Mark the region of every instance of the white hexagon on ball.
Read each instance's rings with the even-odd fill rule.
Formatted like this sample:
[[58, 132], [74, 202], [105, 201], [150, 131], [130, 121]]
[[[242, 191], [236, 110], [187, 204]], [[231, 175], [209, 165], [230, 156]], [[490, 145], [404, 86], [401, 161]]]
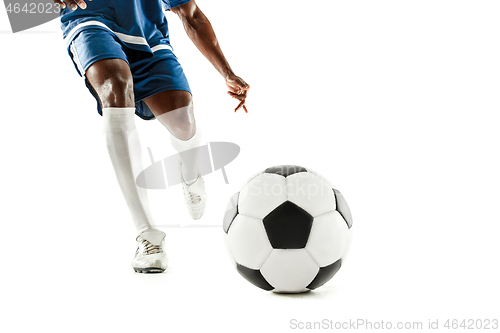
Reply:
[[269, 255], [272, 250], [272, 248], [263, 225], [262, 220], [247, 216], [238, 214], [233, 221], [227, 235], [227, 242], [232, 256], [236, 262], [248, 268], [255, 269], [259, 269]]
[[297, 293], [307, 291], [307, 287], [313, 280], [319, 271], [319, 267], [305, 249], [290, 249], [286, 250], [278, 249], [274, 249], [269, 256], [260, 270], [265, 279], [275, 288], [272, 292], [283, 293]]
[[261, 219], [267, 215], [275, 208], [287, 200], [285, 177], [279, 175], [263, 173], [255, 177], [251, 180], [241, 189], [238, 202], [238, 209], [241, 214]]
[[345, 221], [337, 211], [332, 211], [314, 218], [313, 224], [311, 230], [308, 241], [306, 245], [306, 249], [321, 268], [333, 263], [342, 257], [348, 243], [349, 230]]
[[291, 175], [286, 178], [287, 197], [289, 201], [294, 203], [306, 211], [314, 217], [336, 209], [336, 200], [332, 189], [328, 183], [320, 176], [307, 172], [302, 172]]

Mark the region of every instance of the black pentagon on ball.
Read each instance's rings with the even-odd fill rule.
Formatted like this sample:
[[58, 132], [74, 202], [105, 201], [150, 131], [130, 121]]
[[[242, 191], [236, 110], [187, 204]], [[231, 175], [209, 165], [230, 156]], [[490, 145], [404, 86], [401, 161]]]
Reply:
[[307, 172], [307, 171], [304, 167], [292, 165], [282, 165], [280, 166], [274, 166], [266, 169], [264, 172], [267, 173], [277, 174], [286, 177], [296, 173], [303, 172]]
[[230, 199], [223, 220], [223, 229], [226, 234], [227, 234], [230, 227], [235, 217], [237, 216], [238, 212], [238, 206], [239, 192], [236, 192]]
[[306, 211], [290, 201], [286, 201], [278, 206], [263, 219], [264, 226], [269, 240], [273, 248], [278, 249], [298, 249], [306, 247], [313, 221], [313, 217]]
[[353, 223], [351, 212], [347, 203], [340, 191], [333, 189], [334, 194], [336, 202], [336, 210], [339, 212], [346, 222], [349, 229], [352, 227]]
[[330, 265], [324, 267], [320, 267], [320, 269], [315, 278], [306, 288], [313, 290], [323, 285], [327, 282], [337, 273], [340, 268], [342, 264], [342, 259], [338, 259], [337, 261]]
[[269, 291], [274, 289], [274, 287], [269, 284], [263, 276], [259, 270], [255, 270], [251, 269], [239, 264], [237, 264], [237, 271], [247, 280], [251, 283], [260, 288]]

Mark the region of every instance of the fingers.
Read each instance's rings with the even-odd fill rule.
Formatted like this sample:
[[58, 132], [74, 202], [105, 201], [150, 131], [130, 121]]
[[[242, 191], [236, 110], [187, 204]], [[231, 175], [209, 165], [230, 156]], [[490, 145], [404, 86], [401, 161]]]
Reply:
[[250, 88], [250, 86], [245, 83], [245, 85], [238, 85], [230, 86], [230, 87], [233, 91], [234, 92], [240, 95], [247, 92]]
[[241, 93], [240, 94], [229, 91], [228, 90], [228, 94], [229, 94], [234, 98], [241, 100], [243, 97], [243, 99], [246, 98], [246, 91]]
[[240, 108], [241, 108], [245, 101], [241, 101], [238, 105], [235, 110], [235, 112]]
[[242, 107], [243, 107], [244, 110], [247, 114], [248, 112], [245, 105], [244, 106], [245, 100], [242, 100], [235, 109], [235, 112]]
[[64, 0], [58, 1], [60, 0], [54, 0], [55, 3], [59, 3], [62, 8], [65, 8], [67, 4], [72, 10], [76, 10], [79, 6], [82, 9], [86, 9], [87, 6], [84, 0]]
[[72, 0], [76, 2], [81, 9], [86, 9], [87, 6], [84, 0]]
[[235, 107], [235, 112], [241, 108], [247, 113], [248, 113], [245, 103], [248, 91], [250, 87], [244, 80], [237, 76], [234, 76], [226, 81], [226, 83], [229, 89], [228, 93], [231, 97], [239, 100], [240, 102], [236, 108]]
[[242, 94], [237, 94], [230, 91], [227, 92], [231, 97], [239, 100], [240, 102], [236, 108], [235, 111], [235, 113], [238, 109], [243, 108], [246, 113], [248, 113], [248, 111], [245, 105], [245, 104], [247, 92], [246, 90], [241, 93]]
[[246, 99], [246, 91], [244, 95], [240, 95], [233, 93], [230, 91], [228, 91], [228, 95], [229, 94], [234, 98], [238, 99], [240, 102], [236, 108], [235, 109], [235, 113], [238, 109], [242, 108], [247, 114], [248, 112], [248, 111], [245, 105]]
[[246, 88], [239, 87], [235, 87], [229, 86], [231, 94], [237, 96], [242, 96], [242, 95], [246, 96], [250, 88], [249, 86], [245, 87]]
[[53, 3], [57, 5], [61, 8], [65, 8], [66, 4], [65, 6], [64, 2], [57, 0], [53, 0]]
[[245, 95], [246, 97], [247, 91], [251, 88], [248, 86], [244, 87], [242, 87], [237, 90], [237, 94], [240, 95]]
[[[246, 96], [236, 95], [232, 97], [235, 98], [239, 100], [240, 102], [236, 108], [235, 107], [235, 112], [241, 108], [247, 113], [248, 113], [248, 111], [245, 105], [246, 100]], [[229, 91], [228, 93], [230, 93]]]

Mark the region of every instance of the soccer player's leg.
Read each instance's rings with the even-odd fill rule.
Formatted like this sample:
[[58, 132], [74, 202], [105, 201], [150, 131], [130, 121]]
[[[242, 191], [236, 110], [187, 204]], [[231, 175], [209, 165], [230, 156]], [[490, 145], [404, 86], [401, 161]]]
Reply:
[[195, 121], [192, 98], [188, 91], [178, 90], [169, 90], [160, 92], [143, 100], [161, 124], [165, 126], [170, 133], [170, 137], [172, 145], [179, 153], [186, 152], [180, 155], [181, 162], [180, 169], [181, 181], [183, 188], [186, 205], [189, 213], [193, 219], [197, 219], [201, 218], [205, 210], [207, 197], [205, 192], [204, 183], [197, 166], [197, 156], [195, 148], [199, 146], [201, 142], [201, 135]]
[[151, 215], [149, 210], [146, 190], [135, 185], [135, 176], [142, 170], [141, 163], [141, 148], [135, 124], [135, 111], [133, 79], [123, 43], [113, 34], [107, 30], [97, 27], [88, 27], [74, 35], [73, 39], [68, 42], [68, 51], [80, 75], [85, 78], [85, 83], [98, 102], [98, 111], [103, 117], [103, 134], [109, 154], [118, 182], [131, 214], [137, 230], [138, 251], [132, 265], [136, 271], [152, 271], [159, 272], [165, 270], [167, 265], [167, 258], [163, 250], [165, 233], [153, 227]]
[[137, 232], [138, 249], [132, 263], [134, 270], [138, 272], [163, 272], [169, 263], [164, 250], [164, 242], [165, 234], [161, 231], [154, 228], [148, 203], [147, 190], [136, 185], [135, 179], [143, 169], [141, 164], [141, 146], [135, 122], [135, 107], [132, 76], [128, 64], [123, 59], [104, 59], [96, 62], [88, 68], [85, 75], [88, 83], [98, 97], [102, 109], [103, 123], [103, 134], [111, 161], [119, 184], [133, 219]]

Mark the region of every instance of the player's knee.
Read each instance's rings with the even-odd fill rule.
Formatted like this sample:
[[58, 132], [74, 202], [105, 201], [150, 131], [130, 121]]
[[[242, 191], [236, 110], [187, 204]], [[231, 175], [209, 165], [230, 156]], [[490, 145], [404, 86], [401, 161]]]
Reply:
[[187, 140], [191, 138], [195, 134], [196, 130], [196, 126], [193, 111], [191, 102], [190, 105], [176, 110], [168, 113], [174, 117], [172, 117], [174, 121], [171, 121], [171, 127], [176, 137], [182, 140]]
[[175, 126], [173, 135], [182, 140], [187, 140], [189, 139], [195, 134], [196, 130], [196, 126], [194, 122], [189, 122], [185, 121], [180, 123]]
[[133, 88], [133, 79], [127, 62], [121, 59], [104, 59], [96, 62], [89, 67], [86, 72], [86, 77], [95, 92], [96, 92], [103, 107], [131, 107], [135, 106]]
[[104, 81], [99, 90], [100, 99], [104, 107], [133, 107], [135, 104], [134, 100], [133, 81], [132, 77], [128, 75], [114, 75], [104, 80]]

